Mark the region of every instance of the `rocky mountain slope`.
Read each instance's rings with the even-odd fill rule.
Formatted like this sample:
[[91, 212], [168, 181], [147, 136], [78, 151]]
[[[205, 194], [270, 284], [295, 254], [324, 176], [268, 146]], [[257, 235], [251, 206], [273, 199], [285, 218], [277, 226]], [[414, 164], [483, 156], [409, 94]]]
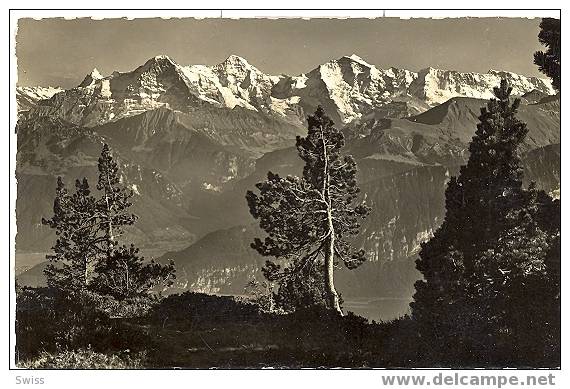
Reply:
[[[358, 270], [338, 272], [338, 287], [347, 298], [374, 297], [410, 297], [418, 275], [413, 265], [419, 246], [439, 226], [444, 215], [443, 194], [447, 180], [467, 158], [468, 144], [475, 131], [480, 109], [501, 77], [506, 77], [517, 95], [524, 95], [518, 116], [528, 124], [529, 132], [523, 150], [526, 177], [554, 195], [560, 195], [560, 101], [547, 81], [500, 71], [478, 74], [426, 69], [416, 73], [400, 69], [381, 70], [354, 55], [333, 60], [299, 76], [268, 76], [242, 58], [233, 55], [217, 66], [182, 66], [165, 56], [155, 57], [131, 72], [103, 76], [95, 69], [75, 88], [34, 100], [31, 90], [18, 89], [18, 101], [23, 107], [18, 125], [17, 184], [17, 251], [23, 253], [50, 251], [54, 233], [40, 224], [41, 218], [50, 215], [56, 178], [60, 174], [70, 186], [76, 178], [86, 176], [94, 186], [97, 172], [96, 163], [103, 142], [110, 144], [119, 163], [123, 182], [136, 193], [134, 210], [140, 220], [125, 238], [140, 245], [145, 255], [175, 260], [179, 272], [174, 290], [192, 289], [212, 293], [243, 294], [245, 283], [260, 275], [259, 268], [265, 260], [248, 247], [253, 238], [261, 234], [249, 214], [243, 195], [271, 171], [283, 174], [300, 174], [302, 165], [294, 147], [295, 136], [305, 133], [304, 116], [320, 103], [346, 133], [347, 151], [356, 157], [362, 191], [373, 210], [356, 242], [370, 253], [369, 261]], [[41, 284], [43, 263], [19, 275], [21, 284]]]
[[19, 112], [28, 110], [36, 106], [39, 101], [51, 98], [55, 94], [64, 90], [58, 87], [47, 87], [37, 86], [35, 87], [16, 87], [16, 96], [17, 108]]
[[[58, 118], [44, 116], [33, 120], [20, 120], [17, 127], [18, 137], [18, 148], [16, 174], [18, 182], [16, 212], [18, 230], [16, 240], [17, 250], [32, 251], [46, 251], [50, 248], [54, 238], [53, 232], [41, 224], [41, 218], [51, 215], [52, 210], [54, 189], [57, 176], [62, 176], [69, 187], [73, 187], [75, 179], [87, 177], [94, 191], [98, 175], [97, 162], [102, 146], [106, 139], [89, 129], [67, 123]], [[114, 154], [119, 164], [123, 183], [135, 192], [134, 210], [144, 221], [129, 231], [129, 238], [141, 244], [152, 246], [159, 245], [161, 241], [172, 241], [177, 242], [192, 238], [191, 234], [183, 227], [184, 220], [191, 217], [185, 210], [182, 190], [158, 171], [124, 158], [120, 151], [115, 150]]]
[[[362, 192], [373, 211], [363, 225], [362, 232], [355, 243], [367, 250], [369, 260], [360, 268], [353, 271], [342, 270], [339, 274], [338, 288], [349, 298], [384, 296], [411, 298], [414, 282], [420, 276], [415, 270], [414, 262], [421, 243], [430, 237], [442, 221], [445, 213], [444, 204], [444, 191], [450, 175], [456, 174], [458, 169], [441, 166], [418, 166], [408, 165], [406, 170], [399, 166], [396, 171], [402, 169], [399, 173], [391, 174], [363, 183]], [[242, 294], [246, 283], [256, 277], [261, 278], [260, 268], [265, 260], [247, 245], [256, 237], [264, 235], [255, 225], [247, 224], [219, 230], [209, 234], [184, 250], [166, 253], [161, 260], [174, 260], [180, 272], [174, 289], [193, 289], [211, 293]], [[559, 145], [550, 145], [524, 154], [525, 175], [527, 184], [533, 181], [550, 193], [559, 188], [560, 156]], [[220, 208], [222, 217], [226, 216], [226, 222], [248, 220], [245, 201], [240, 202], [232, 203], [233, 212], [226, 213], [226, 208]], [[230, 195], [222, 198], [227, 202]]]
[[[369, 260], [362, 267], [353, 271], [341, 270], [338, 275], [338, 287], [348, 299], [367, 297], [389, 297], [410, 298], [413, 293], [413, 283], [419, 276], [415, 269], [414, 262], [421, 242], [427, 239], [443, 220], [444, 212], [443, 194], [447, 180], [456, 170], [440, 166], [419, 166], [393, 167], [401, 173], [387, 174], [362, 184], [362, 190], [373, 211], [364, 224], [362, 233], [355, 243], [369, 251]], [[265, 260], [249, 247], [249, 243], [262, 233], [253, 223], [225, 228], [221, 228], [209, 233], [187, 248], [167, 253], [162, 256], [163, 261], [174, 260], [178, 270], [176, 283], [172, 291], [193, 290], [209, 293], [243, 294], [245, 285], [253, 279], [262, 279], [260, 269]], [[550, 145], [524, 154], [525, 175], [527, 182], [534, 181], [540, 186], [550, 191], [559, 187], [560, 157], [559, 145]], [[246, 205], [242, 195], [238, 200], [236, 195], [236, 201], [228, 206], [240, 210], [233, 214], [226, 214], [226, 208], [219, 208], [220, 217], [228, 216], [227, 224], [248, 221]], [[44, 265], [42, 264], [20, 275], [20, 282], [34, 284], [42, 282], [41, 272]], [[274, 171], [286, 172], [294, 166], [277, 164]], [[362, 172], [368, 170], [361, 165]], [[231, 196], [223, 197], [226, 202]], [[552, 171], [547, 177], [545, 171]]]

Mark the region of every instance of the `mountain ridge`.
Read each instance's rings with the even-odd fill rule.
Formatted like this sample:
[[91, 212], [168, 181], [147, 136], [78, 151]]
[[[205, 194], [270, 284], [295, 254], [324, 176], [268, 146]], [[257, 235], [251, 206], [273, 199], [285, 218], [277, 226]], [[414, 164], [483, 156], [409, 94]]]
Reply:
[[[299, 124], [304, 122], [305, 114], [314, 110], [319, 103], [333, 116], [333, 120], [345, 124], [359, 120], [371, 112], [399, 99], [406, 98], [419, 99], [431, 107], [458, 96], [486, 99], [492, 97], [492, 88], [498, 84], [501, 78], [506, 78], [513, 88], [513, 94], [521, 96], [534, 90], [549, 95], [554, 94], [550, 81], [535, 77], [528, 77], [505, 71], [490, 70], [486, 73], [460, 72], [429, 67], [416, 72], [396, 68], [382, 69], [353, 54], [328, 61], [305, 73], [298, 75], [267, 75], [239, 55], [231, 55], [218, 65], [180, 65], [168, 56], [162, 55], [155, 56], [130, 72], [115, 72], [103, 77], [95, 68], [78, 86], [36, 101], [38, 104], [76, 124], [91, 126], [98, 125], [150, 109], [166, 106], [183, 111], [201, 104], [209, 104], [217, 107], [232, 108], [239, 107], [273, 116]], [[21, 101], [25, 99], [25, 91], [20, 89]]]

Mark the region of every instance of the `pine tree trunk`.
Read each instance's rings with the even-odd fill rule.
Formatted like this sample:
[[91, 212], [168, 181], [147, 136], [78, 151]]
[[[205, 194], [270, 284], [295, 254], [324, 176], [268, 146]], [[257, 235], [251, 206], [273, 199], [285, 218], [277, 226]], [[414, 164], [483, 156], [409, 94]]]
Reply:
[[328, 231], [329, 235], [325, 244], [325, 288], [329, 296], [331, 308], [338, 312], [342, 317], [343, 313], [340, 307], [339, 297], [334, 285], [334, 259], [335, 233], [333, 221], [332, 208], [330, 193], [330, 180], [329, 165], [327, 148], [322, 126], [321, 129], [321, 137], [323, 148], [323, 160], [324, 164], [323, 173], [323, 186], [322, 190], [323, 196], [327, 205], [327, 215]]
[[113, 232], [111, 218], [111, 211], [108, 197], [109, 196], [105, 195], [105, 200], [106, 202], [108, 215], [107, 216], [108, 221], [107, 230], [108, 244], [108, 248], [109, 254], [112, 249], [113, 243], [112, 243], [114, 238], [113, 236]]
[[129, 292], [130, 285], [129, 274], [129, 270], [128, 265], [125, 261], [124, 264], [124, 265], [126, 277], [126, 281], [125, 296], [128, 296]]
[[[108, 216], [107, 214], [108, 220], [108, 229], [107, 233], [108, 237], [107, 254], [108, 259], [110, 258], [113, 248], [113, 242], [114, 240], [112, 223], [111, 206], [107, 193], [105, 193], [105, 201], [106, 201]], [[107, 174], [107, 181], [109, 190], [112, 191], [112, 189], [108, 173]], [[105, 188], [105, 192], [107, 192], [108, 188]]]
[[334, 232], [332, 232], [328, 239], [325, 246], [325, 284], [326, 290], [329, 296], [330, 302], [330, 306], [342, 316], [343, 313], [340, 307], [339, 297], [334, 285], [334, 247], [335, 241]]
[[89, 284], [89, 261], [87, 257], [85, 257], [84, 262], [85, 266], [84, 273], [84, 285], [87, 287]]
[[342, 316], [343, 313], [340, 307], [339, 297], [334, 284], [334, 262], [335, 234], [332, 211], [330, 201], [330, 195], [327, 187], [326, 195], [328, 204], [327, 213], [327, 218], [329, 233], [329, 235], [325, 244], [325, 287], [329, 296], [331, 307]]

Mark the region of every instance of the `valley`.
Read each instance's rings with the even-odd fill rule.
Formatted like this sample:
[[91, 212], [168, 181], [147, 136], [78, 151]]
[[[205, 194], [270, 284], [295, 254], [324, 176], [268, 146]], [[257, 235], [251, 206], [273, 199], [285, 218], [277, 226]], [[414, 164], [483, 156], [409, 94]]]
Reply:
[[18, 88], [19, 106], [17, 172], [18, 179], [16, 261], [19, 284], [41, 286], [45, 263], [41, 259], [53, 244], [54, 234], [40, 222], [51, 214], [56, 178], [61, 175], [70, 188], [76, 178], [87, 177], [94, 188], [97, 175], [97, 159], [103, 144], [108, 142], [119, 164], [122, 180], [135, 194], [133, 210], [140, 220], [123, 238], [140, 246], [144, 256], [163, 262], [174, 260], [177, 270], [177, 281], [167, 293], [190, 291], [214, 294], [242, 295], [249, 280], [263, 278], [260, 268], [266, 260], [249, 247], [254, 237], [263, 236], [248, 212], [244, 194], [271, 171], [283, 175], [301, 175], [302, 165], [294, 147], [296, 136], [306, 133], [305, 117], [320, 104], [343, 131], [347, 141], [346, 152], [356, 157], [362, 196], [373, 210], [354, 243], [368, 252], [368, 261], [355, 271], [338, 271], [337, 286], [350, 307], [374, 320], [386, 320], [405, 314], [419, 276], [414, 263], [421, 244], [439, 227], [444, 217], [444, 192], [449, 179], [468, 158], [468, 143], [475, 132], [479, 111], [502, 76], [513, 86], [513, 94], [524, 99], [517, 116], [530, 128], [522, 149], [526, 183], [533, 181], [546, 192], [560, 195], [560, 101], [548, 80], [495, 71], [484, 74], [465, 73], [429, 68], [415, 73], [404, 69], [379, 69], [356, 55], [340, 57], [298, 76], [266, 75], [242, 57], [232, 56], [220, 64], [210, 67], [199, 65], [184, 66], [165, 56], [156, 56], [132, 71], [104, 76], [93, 70], [76, 88], [70, 90]]

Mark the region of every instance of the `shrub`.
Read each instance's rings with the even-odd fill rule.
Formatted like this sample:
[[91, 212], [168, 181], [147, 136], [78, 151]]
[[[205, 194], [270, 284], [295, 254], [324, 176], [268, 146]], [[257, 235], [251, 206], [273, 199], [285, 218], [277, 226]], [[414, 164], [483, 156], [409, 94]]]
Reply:
[[119, 354], [105, 354], [96, 352], [90, 349], [80, 349], [73, 351], [64, 351], [52, 353], [42, 352], [37, 358], [22, 361], [17, 364], [19, 368], [36, 369], [139, 369], [144, 367], [144, 363], [145, 357], [144, 353], [132, 355], [128, 352], [124, 352]]
[[17, 290], [16, 321], [16, 345], [17, 359], [22, 360], [33, 358], [42, 352], [51, 352], [92, 348], [99, 352], [114, 352], [127, 349], [144, 350], [151, 342], [146, 332], [139, 326], [130, 323], [123, 317], [111, 317], [110, 313], [116, 313], [121, 310], [133, 315], [134, 312], [145, 312], [151, 307], [148, 300], [136, 300], [126, 305], [119, 306], [117, 302], [107, 296], [102, 296], [87, 292], [67, 294], [52, 288], [22, 288]]
[[258, 307], [252, 303], [242, 302], [233, 297], [227, 296], [218, 296], [192, 292], [185, 292], [181, 294], [171, 295], [165, 298], [150, 310], [146, 318], [149, 323], [163, 327], [170, 326], [181, 329], [186, 329], [198, 326], [210, 326], [229, 323], [258, 322], [263, 315]]

